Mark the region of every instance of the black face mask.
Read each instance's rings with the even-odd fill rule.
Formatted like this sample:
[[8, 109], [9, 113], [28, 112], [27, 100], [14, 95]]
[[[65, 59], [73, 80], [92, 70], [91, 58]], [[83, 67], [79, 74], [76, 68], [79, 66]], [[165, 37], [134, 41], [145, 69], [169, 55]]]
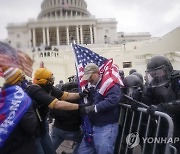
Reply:
[[176, 99], [176, 96], [174, 92], [171, 87], [171, 84], [169, 84], [165, 86], [156, 87], [152, 88], [154, 98], [152, 99], [155, 99], [156, 104], [162, 103], [166, 103], [172, 101]]

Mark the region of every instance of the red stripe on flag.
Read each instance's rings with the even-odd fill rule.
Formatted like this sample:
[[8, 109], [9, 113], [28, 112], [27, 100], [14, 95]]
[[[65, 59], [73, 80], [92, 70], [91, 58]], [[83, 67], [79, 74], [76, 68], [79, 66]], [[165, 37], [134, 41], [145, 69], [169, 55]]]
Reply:
[[11, 57], [7, 55], [0, 54], [0, 67], [5, 66], [14, 67], [18, 67], [19, 66], [17, 62], [16, 64]]
[[40, 63], [40, 68], [44, 68], [45, 66], [44, 67], [44, 62], [42, 60]]
[[6, 67], [13, 67], [22, 69], [27, 76], [31, 77], [32, 75], [32, 70], [33, 60], [25, 53], [21, 51], [18, 51], [10, 46], [10, 45], [0, 42], [0, 66], [1, 68], [5, 66]]
[[34, 61], [29, 57], [30, 56], [25, 53], [21, 51], [19, 51], [17, 52], [19, 63], [19, 68], [21, 68], [27, 76], [32, 77], [32, 66]]
[[82, 67], [80, 67], [79, 70], [79, 72], [84, 72], [84, 68]]
[[116, 84], [122, 85], [120, 84], [123, 84], [119, 81], [121, 81], [121, 79], [119, 75], [119, 71], [118, 66], [113, 64], [113, 60], [111, 59], [109, 60], [105, 63], [103, 68], [101, 68], [101, 70], [103, 73], [102, 82], [101, 80], [100, 91], [99, 89], [100, 94], [101, 94], [105, 96], [107, 92], [110, 88]]

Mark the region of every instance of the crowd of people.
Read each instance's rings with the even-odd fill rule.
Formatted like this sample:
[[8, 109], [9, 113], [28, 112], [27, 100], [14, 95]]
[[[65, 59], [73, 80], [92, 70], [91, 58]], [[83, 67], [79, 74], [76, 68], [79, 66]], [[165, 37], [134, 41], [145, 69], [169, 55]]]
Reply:
[[[35, 71], [34, 75], [33, 84], [28, 84], [28, 83], [22, 70], [18, 68], [4, 68], [4, 73], [5, 83], [1, 90], [1, 98], [0, 103], [2, 104], [6, 98], [8, 93], [15, 90], [15, 93], [21, 93], [22, 99], [17, 101], [20, 105], [26, 103], [27, 98], [30, 102], [27, 109], [23, 108], [20, 110], [25, 110], [14, 124], [6, 138], [1, 134], [2, 130], [0, 128], [0, 142], [2, 138], [4, 141], [0, 149], [0, 154], [55, 154], [57, 149], [64, 140], [72, 140], [75, 144], [73, 154], [114, 154], [115, 145], [116, 143], [118, 134], [120, 134], [118, 121], [120, 112], [119, 107], [119, 103], [127, 103], [123, 96], [126, 95], [136, 100], [149, 106], [147, 110], [149, 114], [153, 115], [155, 111], [159, 111], [167, 113], [172, 117], [175, 127], [174, 132], [174, 136], [180, 136], [180, 122], [179, 124], [180, 112], [180, 70], [174, 70], [170, 60], [163, 56], [155, 56], [147, 62], [147, 67], [145, 72], [146, 76], [144, 77], [134, 69], [129, 71], [129, 75], [125, 76], [123, 70], [118, 71], [125, 86], [121, 86], [117, 83], [114, 83], [112, 87], [107, 91], [105, 95], [100, 94], [99, 91], [102, 81], [103, 74], [101, 74], [99, 68], [96, 64], [92, 63], [87, 64], [84, 69], [84, 74], [82, 78], [88, 82], [90, 86], [86, 87], [82, 92], [78, 92], [78, 80], [71, 80], [67, 83], [60, 81], [58, 85], [54, 87], [54, 77], [52, 72], [46, 68], [40, 68]], [[92, 140], [88, 141], [82, 129], [83, 117], [87, 115], [92, 127]], [[51, 135], [49, 132], [49, 127], [47, 119], [47, 115], [54, 119]], [[136, 110], [140, 104], [132, 103], [132, 110]], [[6, 100], [10, 107], [7, 110], [12, 110], [11, 105], [16, 102]], [[180, 153], [180, 145], [179, 142], [175, 145]], [[81, 103], [84, 98], [87, 98], [87, 104]], [[3, 117], [1, 114], [0, 123]], [[3, 105], [0, 105], [0, 111], [1, 109]]]

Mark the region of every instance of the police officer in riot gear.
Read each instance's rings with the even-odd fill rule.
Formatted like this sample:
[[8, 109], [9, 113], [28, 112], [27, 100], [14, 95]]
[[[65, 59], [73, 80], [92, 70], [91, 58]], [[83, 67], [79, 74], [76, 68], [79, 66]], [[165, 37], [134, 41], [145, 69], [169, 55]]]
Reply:
[[[180, 95], [180, 71], [177, 71], [173, 70], [173, 67], [169, 59], [163, 56], [156, 56], [149, 60], [149, 61], [147, 65], [146, 76], [146, 83], [148, 87], [148, 91], [146, 91], [150, 94], [151, 102], [151, 103], [156, 106], [150, 106], [148, 110], [152, 114], [157, 110], [168, 113], [173, 119], [174, 125], [175, 127], [174, 132], [174, 136], [176, 136], [180, 137], [180, 124], [179, 122], [180, 118], [180, 114], [177, 112], [180, 112], [180, 101], [179, 103]], [[176, 147], [176, 148], [180, 149], [180, 144], [178, 143], [177, 142]]]
[[146, 76], [146, 80], [148, 88], [149, 88], [152, 90], [153, 100], [154, 100], [153, 104], [156, 104], [160, 102], [162, 103], [166, 103], [168, 102], [176, 99], [176, 95], [174, 91], [173, 90], [171, 79], [171, 77], [173, 73], [173, 69], [172, 65], [169, 60], [165, 57], [161, 56], [156, 56], [149, 61], [147, 65]]
[[[138, 107], [142, 106], [140, 104], [136, 104], [136, 101], [142, 102], [143, 89], [143, 85], [142, 80], [136, 75], [131, 75], [133, 74], [126, 76], [123, 81], [124, 85], [122, 88], [124, 95], [125, 96], [123, 100], [121, 100], [122, 103], [129, 104], [131, 105], [131, 109], [134, 111], [136, 111]], [[127, 116], [127, 120], [126, 129], [124, 132], [124, 136], [127, 136], [129, 132], [129, 129], [131, 125], [132, 112], [129, 112]], [[138, 121], [136, 121], [135, 123], [134, 121], [133, 127], [131, 129], [132, 132], [136, 132], [137, 130]], [[125, 153], [126, 142], [122, 142], [121, 152], [124, 153]], [[122, 123], [120, 123], [119, 132], [118, 136], [121, 137], [122, 133]], [[137, 148], [132, 148], [134, 149], [128, 149], [128, 154], [132, 154], [134, 153], [133, 151]], [[138, 113], [134, 114], [134, 119], [138, 118], [139, 117], [139, 113], [137, 112]], [[116, 146], [117, 146], [116, 153], [118, 153], [118, 145], [120, 141], [117, 141]], [[125, 111], [123, 111], [123, 109], [121, 114], [124, 115], [121, 117], [124, 117]], [[134, 101], [132, 101], [133, 98]], [[131, 97], [132, 99], [130, 99]], [[127, 96], [129, 97], [126, 97]]]
[[178, 100], [180, 97], [179, 93], [180, 89], [179, 87], [180, 83], [179, 81], [180, 79], [180, 72], [173, 70], [172, 64], [170, 62], [166, 57], [161, 56], [158, 56], [154, 57], [149, 61], [147, 65], [146, 76], [146, 83], [148, 87], [148, 88], [151, 92], [151, 94], [153, 97], [152, 104], [167, 103], [171, 101]]
[[138, 76], [134, 75], [129, 75], [125, 77], [123, 81], [125, 88], [125, 94], [129, 96], [138, 101], [141, 101], [143, 88], [143, 84], [141, 80]]

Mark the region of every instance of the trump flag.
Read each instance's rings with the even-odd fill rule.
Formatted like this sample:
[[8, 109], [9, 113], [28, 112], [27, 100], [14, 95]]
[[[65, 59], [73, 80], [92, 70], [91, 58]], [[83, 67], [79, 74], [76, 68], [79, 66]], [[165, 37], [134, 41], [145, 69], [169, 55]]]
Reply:
[[31, 100], [29, 96], [25, 93], [21, 87], [17, 86], [12, 86], [10, 87], [9, 87], [0, 91], [0, 149], [2, 148], [4, 144], [8, 137], [14, 129], [21, 119], [22, 117], [29, 108], [31, 104]]

